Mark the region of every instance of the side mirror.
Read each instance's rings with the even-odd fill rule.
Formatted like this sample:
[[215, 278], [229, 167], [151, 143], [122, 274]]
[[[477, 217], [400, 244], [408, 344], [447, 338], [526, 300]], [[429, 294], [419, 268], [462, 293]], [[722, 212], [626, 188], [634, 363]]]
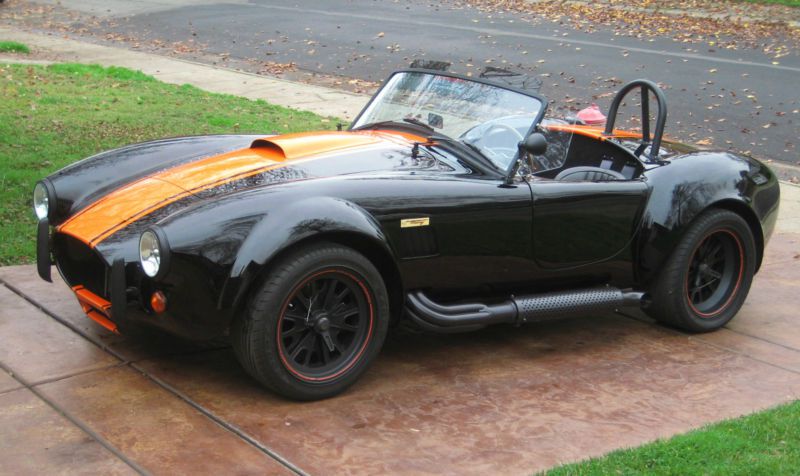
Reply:
[[544, 135], [538, 132], [534, 132], [529, 135], [522, 141], [518, 144], [519, 150], [535, 156], [543, 155], [547, 149], [547, 141]]

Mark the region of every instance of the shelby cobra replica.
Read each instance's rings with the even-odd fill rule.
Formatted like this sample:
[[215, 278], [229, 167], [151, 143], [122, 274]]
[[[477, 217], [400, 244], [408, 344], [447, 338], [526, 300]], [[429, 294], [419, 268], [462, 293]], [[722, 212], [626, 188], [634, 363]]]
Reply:
[[[777, 179], [765, 165], [750, 157], [722, 151], [703, 151], [662, 138], [668, 112], [662, 90], [643, 79], [626, 84], [613, 99], [605, 128], [546, 117], [547, 101], [530, 88], [512, 86], [502, 79], [472, 78], [441, 71], [411, 68], [393, 73], [347, 130], [273, 136], [229, 135], [164, 139], [104, 152], [71, 165], [36, 183], [33, 200], [38, 221], [38, 273], [48, 281], [53, 260], [88, 316], [112, 331], [123, 333], [150, 325], [190, 339], [208, 339], [229, 333], [239, 361], [254, 378], [272, 390], [294, 399], [315, 399], [336, 395], [354, 382], [377, 356], [391, 324], [404, 319], [432, 332], [468, 331], [499, 323], [516, 324], [637, 305], [660, 322], [697, 332], [715, 330], [730, 320], [743, 304], [777, 218], [779, 191]], [[641, 133], [614, 129], [618, 107], [631, 91], [641, 92]], [[650, 132], [650, 99], [658, 106]]]

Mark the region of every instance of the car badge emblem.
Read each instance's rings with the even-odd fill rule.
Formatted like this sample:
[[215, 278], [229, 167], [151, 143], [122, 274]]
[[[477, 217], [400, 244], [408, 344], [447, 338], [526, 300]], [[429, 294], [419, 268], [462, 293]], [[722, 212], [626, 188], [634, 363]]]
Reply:
[[421, 218], [413, 218], [405, 219], [401, 220], [401, 228], [410, 228], [415, 227], [430, 226], [430, 217], [423, 217]]

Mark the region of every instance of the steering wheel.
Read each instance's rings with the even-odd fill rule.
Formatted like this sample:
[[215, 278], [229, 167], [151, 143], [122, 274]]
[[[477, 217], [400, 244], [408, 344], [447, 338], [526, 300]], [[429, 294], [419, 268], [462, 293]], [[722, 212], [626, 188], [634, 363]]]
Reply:
[[[516, 153], [516, 144], [525, 138], [516, 129], [509, 125], [497, 122], [489, 125], [483, 134], [473, 144], [478, 147], [494, 161], [499, 163], [506, 162]], [[501, 129], [509, 132], [514, 136], [516, 140], [511, 146], [507, 147], [500, 146], [490, 147], [484, 145], [483, 143], [492, 133], [495, 129]]]
[[478, 142], [482, 141], [484, 137], [488, 136], [495, 129], [503, 129], [510, 132], [520, 141], [524, 140], [524, 137], [514, 128], [506, 124], [500, 123], [498, 122], [490, 125], [483, 137]]

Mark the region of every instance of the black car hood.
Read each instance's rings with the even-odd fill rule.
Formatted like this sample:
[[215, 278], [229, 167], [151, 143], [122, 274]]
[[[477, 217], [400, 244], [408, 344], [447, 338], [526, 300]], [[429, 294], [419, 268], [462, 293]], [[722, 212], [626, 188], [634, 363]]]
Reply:
[[[116, 242], [125, 241], [129, 235], [137, 235], [147, 226], [198, 201], [216, 198], [248, 189], [281, 183], [365, 172], [390, 171], [413, 167], [417, 161], [412, 155], [411, 151], [416, 138], [403, 134], [371, 131], [367, 132], [325, 132], [309, 134], [296, 134], [254, 139], [248, 147], [220, 154], [212, 155], [198, 151], [194, 155], [195, 159], [171, 159], [154, 166], [156, 170], [148, 174], [139, 171], [116, 180], [124, 185], [103, 193], [97, 190], [89, 194], [98, 198], [75, 213], [58, 226], [58, 231], [76, 238], [94, 248], [109, 239]], [[69, 170], [65, 170], [53, 177], [57, 196], [62, 196], [58, 177], [69, 177], [73, 173]], [[157, 142], [156, 147], [162, 154], [172, 158], [169, 147]], [[76, 167], [73, 172], [81, 174], [85, 173], [85, 167]], [[104, 188], [113, 187], [109, 182]], [[109, 161], [117, 160], [115, 155]], [[246, 137], [238, 136], [237, 141]]]
[[178, 137], [129, 145], [124, 147], [100, 153], [70, 165], [47, 177], [57, 192], [57, 198], [54, 225], [116, 189], [141, 178], [175, 166], [246, 147], [261, 136], [247, 135], [212, 135], [210, 136]]

